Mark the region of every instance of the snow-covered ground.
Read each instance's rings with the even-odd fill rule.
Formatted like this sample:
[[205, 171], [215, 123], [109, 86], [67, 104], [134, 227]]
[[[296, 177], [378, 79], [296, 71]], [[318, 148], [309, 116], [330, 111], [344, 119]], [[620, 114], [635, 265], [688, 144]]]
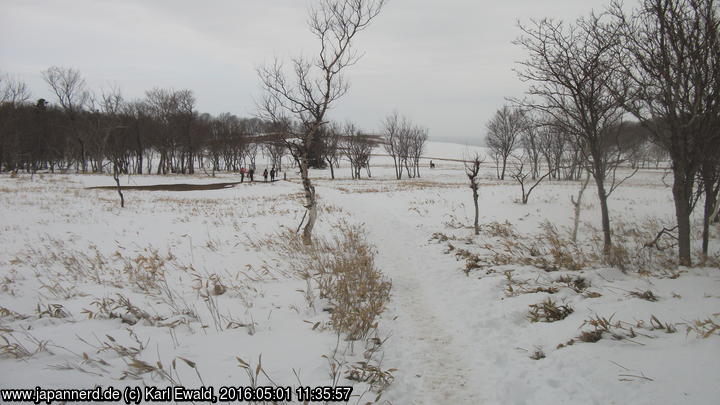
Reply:
[[[372, 179], [352, 180], [346, 163], [335, 172], [339, 178], [331, 181], [328, 171], [314, 171], [321, 209], [316, 235], [333, 235], [338, 220], [362, 224], [376, 250], [375, 264], [392, 282], [392, 297], [377, 327], [378, 339], [387, 339], [372, 363], [395, 377], [379, 400], [397, 404], [715, 403], [720, 397], [720, 331], [711, 332], [711, 322], [699, 327], [695, 321], [720, 322], [720, 270], [716, 267], [677, 268], [661, 261], [673, 254], [633, 246], [673, 221], [673, 204], [661, 171], [641, 171], [611, 195], [610, 208], [617, 240], [630, 247], [627, 272], [602, 264], [592, 257], [600, 209], [590, 186], [583, 201], [580, 252], [563, 245], [553, 251], [546, 221], [554, 225], [563, 244], [574, 218], [570, 196], [577, 193], [578, 182], [547, 181], [534, 190], [527, 205], [519, 204], [520, 188], [511, 181], [496, 181], [491, 164], [484, 170], [480, 187], [480, 235], [473, 236], [471, 191], [459, 159], [472, 153], [464, 145], [431, 142], [426, 155], [438, 165], [432, 171], [423, 160], [422, 178], [395, 180], [389, 158], [373, 156]], [[223, 190], [174, 192], [126, 190], [123, 210], [114, 190], [86, 190], [90, 186], [113, 185], [110, 176], [86, 175], [0, 175], [0, 388], [39, 387], [65, 388], [183, 384], [221, 386], [249, 384], [248, 374], [239, 359], [255, 368], [262, 354], [258, 384], [314, 386], [332, 385], [331, 364], [336, 361], [343, 371], [362, 359], [365, 344], [342, 341], [327, 326], [329, 317], [319, 296], [308, 299], [308, 288], [293, 266], [266, 243], [288, 229], [295, 231], [303, 216], [298, 175], [289, 168], [286, 182], [243, 184]], [[123, 184], [207, 183], [239, 180], [233, 173], [215, 176], [135, 176], [122, 178]], [[531, 306], [549, 299], [558, 307], [572, 309], [555, 322], [532, 322]], [[367, 385], [341, 379], [339, 385], [356, 385], [351, 404], [377, 400]], [[552, 251], [561, 259], [585, 263], [580, 270], [540, 264], [539, 257], [553, 261]], [[718, 251], [718, 227], [710, 243], [715, 255]], [[579, 338], [584, 334], [601, 338], [592, 344]]]

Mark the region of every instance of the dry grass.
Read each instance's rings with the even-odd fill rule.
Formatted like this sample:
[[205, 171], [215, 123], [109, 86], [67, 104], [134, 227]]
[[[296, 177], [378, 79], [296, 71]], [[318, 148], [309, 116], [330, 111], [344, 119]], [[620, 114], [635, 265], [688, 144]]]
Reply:
[[548, 298], [540, 303], [529, 305], [530, 309], [527, 317], [532, 322], [554, 322], [562, 320], [574, 312], [573, 308], [566, 304], [558, 305], [552, 298]]
[[577, 293], [581, 293], [585, 291], [591, 284], [583, 277], [566, 274], [558, 277], [555, 281], [555, 283], [561, 284], [571, 289]]
[[686, 335], [694, 331], [699, 338], [707, 338], [713, 335], [720, 336], [720, 313], [716, 313], [711, 317], [704, 319], [699, 319], [687, 324]]
[[43, 340], [39, 340], [29, 333], [26, 332], [24, 336], [25, 338], [25, 342], [18, 339], [15, 335], [11, 333], [7, 335], [0, 334], [0, 358], [23, 359], [34, 356], [39, 353], [44, 352], [50, 353], [47, 347], [50, 342]]
[[554, 294], [558, 292], [559, 288], [551, 284], [540, 284], [539, 279], [529, 280], [521, 280], [514, 277], [512, 270], [507, 270], [503, 272], [506, 280], [505, 294], [509, 297], [516, 296], [522, 294], [528, 294], [541, 293]]
[[391, 283], [374, 265], [375, 250], [367, 241], [364, 229], [358, 225], [350, 225], [341, 221], [336, 228], [339, 232], [331, 239], [316, 238], [312, 246], [305, 246], [298, 235], [288, 232], [266, 240], [264, 244], [278, 250], [291, 262], [302, 278], [311, 280], [318, 291], [318, 296], [327, 301], [331, 327], [335, 330], [345, 335], [348, 340], [357, 340], [365, 338], [375, 325], [376, 319], [383, 311], [390, 296]]
[[629, 296], [642, 299], [653, 302], [657, 302], [658, 298], [651, 290], [642, 291], [640, 290], [637, 290], [629, 292]]
[[588, 326], [592, 326], [592, 330], [583, 330], [577, 338], [579, 341], [593, 343], [598, 341], [604, 337], [609, 336], [615, 340], [623, 340], [640, 345], [645, 344], [634, 339], [641, 337], [651, 339], [657, 337], [653, 332], [660, 331], [670, 334], [677, 332], [675, 324], [668, 322], [663, 322], [654, 315], [651, 315], [649, 322], [638, 320], [633, 323], [622, 321], [613, 321], [614, 315], [608, 318], [597, 315], [584, 320], [580, 327]]
[[[446, 253], [455, 252], [456, 257], [466, 262], [464, 270], [468, 274], [474, 270], [486, 270], [501, 266], [518, 265], [531, 266], [547, 271], [569, 270], [573, 271], [611, 266], [625, 272], [634, 272], [672, 278], [677, 277], [677, 262], [673, 237], [664, 234], [659, 236], [657, 230], [662, 224], [655, 220], [649, 220], [631, 225], [618, 221], [614, 223], [612, 247], [606, 256], [602, 251], [602, 231], [588, 226], [591, 237], [574, 243], [567, 234], [548, 221], [541, 224], [539, 232], [533, 235], [519, 234], [511, 223], [490, 222], [480, 225], [484, 242], [476, 244], [480, 249], [460, 249], [456, 247], [457, 241], [466, 241], [463, 238], [439, 232], [433, 234], [432, 239], [447, 245]], [[703, 256], [698, 253], [695, 262], [702, 266], [714, 267], [720, 264], [720, 255]], [[583, 289], [581, 285], [566, 285], [578, 292]], [[451, 228], [465, 228], [449, 224], [445, 224]]]
[[[468, 275], [472, 270], [481, 269], [490, 269], [497, 266], [518, 265], [533, 266], [547, 271], [568, 270], [579, 270], [587, 267], [598, 258], [595, 254], [585, 252], [576, 244], [567, 239], [562, 237], [554, 225], [546, 221], [541, 227], [541, 233], [534, 236], [524, 236], [519, 234], [509, 222], [502, 223], [492, 222], [481, 226], [482, 235], [490, 240], [480, 245], [481, 250], [477, 253], [462, 249], [458, 249], [455, 254], [458, 258], [467, 261], [464, 270]], [[447, 254], [457, 248], [449, 242], [452, 238], [436, 232], [434, 239], [445, 242], [448, 246]]]

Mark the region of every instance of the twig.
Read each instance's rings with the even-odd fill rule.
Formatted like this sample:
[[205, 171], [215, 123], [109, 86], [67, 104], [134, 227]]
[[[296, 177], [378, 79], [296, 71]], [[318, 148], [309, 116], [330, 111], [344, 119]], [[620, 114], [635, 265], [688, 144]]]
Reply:
[[296, 234], [298, 233], [302, 225], [307, 214], [308, 210], [306, 210], [296, 230]]

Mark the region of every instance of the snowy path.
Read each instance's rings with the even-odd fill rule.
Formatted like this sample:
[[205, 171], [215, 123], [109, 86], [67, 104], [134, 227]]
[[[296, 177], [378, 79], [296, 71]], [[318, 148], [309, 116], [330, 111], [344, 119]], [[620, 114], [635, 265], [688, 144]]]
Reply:
[[430, 230], [423, 223], [423, 219], [403, 205], [389, 204], [386, 197], [363, 199], [362, 205], [353, 202], [352, 196], [344, 195], [346, 202], [354, 206], [353, 217], [366, 224], [371, 242], [377, 246], [376, 264], [393, 282], [393, 298], [384, 318], [388, 320], [395, 318], [390, 324], [392, 336], [386, 345], [385, 367], [399, 368], [390, 394], [397, 403], [429, 404], [442, 403], [454, 404], [473, 403], [484, 396], [485, 389], [478, 379], [482, 371], [476, 360], [478, 348], [485, 342], [473, 341], [467, 329], [470, 314], [477, 306], [477, 288], [471, 289], [471, 285], [458, 268], [459, 264], [451, 255], [443, 255], [437, 245], [429, 241], [430, 234], [441, 229]]

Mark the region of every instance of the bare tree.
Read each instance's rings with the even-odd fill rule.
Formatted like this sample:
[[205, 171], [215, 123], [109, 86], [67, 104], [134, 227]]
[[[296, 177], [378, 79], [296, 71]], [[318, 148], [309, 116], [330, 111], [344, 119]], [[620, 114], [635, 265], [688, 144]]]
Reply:
[[64, 110], [73, 114], [77, 114], [83, 108], [89, 97], [89, 93], [86, 88], [86, 83], [77, 69], [53, 66], [42, 72], [43, 78], [57, 97], [59, 103]]
[[428, 137], [428, 130], [423, 127], [415, 125], [406, 117], [400, 117], [397, 112], [394, 112], [383, 120], [383, 146], [394, 162], [395, 175], [398, 180], [402, 179], [403, 169], [404, 168], [409, 178], [420, 177], [419, 163], [425, 148]]
[[271, 166], [277, 171], [281, 171], [282, 167], [282, 158], [286, 155], [287, 151], [286, 144], [280, 139], [269, 141], [263, 145], [265, 154], [269, 157], [271, 162]]
[[14, 106], [25, 103], [30, 99], [31, 95], [28, 87], [26, 83], [13, 77], [8, 74], [0, 75], [0, 104], [10, 104]]
[[[607, 203], [609, 195], [624, 179], [616, 182], [615, 172], [622, 161], [620, 152], [616, 146], [618, 125], [624, 112], [616, 97], [617, 92], [609, 90], [608, 83], [613, 83], [616, 73], [614, 57], [620, 38], [614, 25], [606, 23], [593, 14], [586, 18], [580, 18], [573, 25], [549, 19], [533, 20], [529, 26], [519, 26], [524, 34], [515, 42], [529, 52], [529, 58], [520, 63], [521, 68], [517, 72], [521, 80], [530, 82], [528, 95], [539, 98], [541, 102], [519, 101], [522, 105], [536, 109], [551, 117], [553, 126], [570, 136], [577, 151], [581, 154], [587, 170], [591, 172], [595, 181], [600, 202], [604, 240], [604, 253], [609, 255], [611, 246], [610, 220]], [[613, 183], [606, 184], [610, 177]]]
[[551, 179], [560, 179], [561, 174], [560, 169], [563, 163], [563, 156], [567, 147], [569, 137], [565, 134], [559, 131], [557, 126], [547, 123], [545, 123], [538, 128], [538, 137], [537, 139], [540, 151], [551, 174]]
[[[628, 94], [618, 97], [623, 103], [623, 107], [640, 121], [649, 131], [654, 142], [664, 148], [669, 153], [674, 180], [672, 188], [678, 228], [678, 252], [680, 265], [691, 265], [690, 215], [692, 211], [696, 176], [702, 166], [705, 155], [714, 151], [720, 136], [717, 123], [720, 112], [720, 21], [717, 2], [713, 0], [642, 0], [638, 9], [628, 16], [617, 3], [611, 10], [623, 30], [623, 52], [617, 59], [616, 64], [622, 67], [624, 85]], [[708, 215], [712, 210], [706, 206], [704, 228], [707, 229]], [[711, 192], [706, 197], [706, 204], [713, 204], [714, 197]]]
[[528, 183], [528, 179], [532, 174], [532, 165], [528, 161], [527, 155], [524, 152], [519, 155], [515, 154], [511, 155], [512, 159], [513, 171], [511, 175], [519, 184], [521, 187], [522, 198], [521, 199], [522, 204], [527, 204], [531, 193], [544, 179], [550, 175], [552, 171], [549, 169], [544, 175], [532, 178], [532, 181]]
[[474, 206], [474, 231], [475, 235], [478, 235], [480, 230], [479, 223], [479, 214], [478, 195], [479, 181], [478, 177], [480, 170], [480, 166], [484, 160], [480, 156], [476, 151], [470, 159], [465, 159], [464, 163], [466, 175], [468, 176], [470, 183], [470, 187], [472, 191]]
[[86, 153], [86, 141], [83, 137], [79, 127], [78, 117], [88, 100], [90, 95], [86, 88], [86, 83], [77, 69], [53, 66], [42, 72], [43, 78], [57, 97], [58, 102], [68, 116], [71, 128], [69, 128], [74, 135], [76, 141], [80, 149], [78, 159], [82, 172], [86, 172], [87, 168]]
[[249, 169], [256, 170], [256, 162], [258, 150], [260, 144], [255, 140], [250, 140], [250, 141], [245, 149], [245, 153], [244, 158], [249, 160]]
[[272, 65], [259, 68], [258, 74], [265, 90], [265, 97], [259, 108], [262, 116], [274, 122], [284, 121], [290, 118], [299, 122], [298, 129], [284, 139], [298, 164], [305, 194], [305, 206], [308, 211], [308, 220], [303, 231], [303, 240], [305, 244], [312, 244], [312, 232], [317, 216], [317, 201], [314, 187], [310, 179], [308, 170], [309, 146], [319, 128], [326, 124], [325, 116], [329, 108], [348, 91], [348, 84], [342, 74], [359, 60], [359, 54], [354, 51], [352, 47], [356, 35], [368, 27], [370, 23], [379, 13], [385, 0], [321, 0], [316, 8], [310, 10], [309, 29], [319, 42], [320, 50], [314, 58], [297, 57], [292, 60], [293, 79], [288, 79], [282, 64], [276, 60]]
[[326, 128], [327, 134], [321, 137], [321, 141], [323, 142], [322, 149], [323, 158], [329, 166], [331, 174], [331, 179], [335, 179], [334, 171], [338, 166], [340, 151], [340, 139], [342, 130], [339, 124], [335, 122], [333, 122]]
[[354, 124], [347, 122], [344, 128], [343, 139], [343, 150], [350, 163], [351, 171], [351, 175], [353, 179], [361, 179], [361, 169], [364, 168], [368, 169], [368, 176], [370, 176], [369, 167], [369, 160], [374, 145], [370, 138], [357, 130]]
[[536, 180], [539, 175], [541, 155], [542, 155], [541, 142], [539, 131], [539, 125], [536, 120], [529, 116], [528, 118], [527, 124], [522, 133], [520, 141], [525, 155], [530, 165], [530, 175], [532, 180]]
[[408, 156], [413, 168], [413, 175], [409, 177], [420, 177], [420, 159], [424, 153], [425, 145], [428, 139], [428, 132], [427, 128], [416, 126], [414, 126], [409, 133], [409, 145]]
[[503, 106], [502, 109], [497, 110], [494, 116], [486, 125], [487, 130], [486, 143], [492, 154], [496, 162], [496, 169], [498, 175], [498, 179], [504, 180], [506, 169], [508, 159], [516, 147], [520, 136], [524, 132], [527, 125], [525, 118], [525, 113], [520, 109], [512, 109], [507, 106]]
[[402, 178], [402, 164], [400, 154], [401, 153], [400, 149], [401, 147], [400, 142], [402, 135], [401, 133], [403, 124], [397, 112], [395, 111], [384, 119], [382, 131], [383, 137], [383, 146], [387, 153], [393, 160], [394, 164], [395, 176], [398, 181]]

